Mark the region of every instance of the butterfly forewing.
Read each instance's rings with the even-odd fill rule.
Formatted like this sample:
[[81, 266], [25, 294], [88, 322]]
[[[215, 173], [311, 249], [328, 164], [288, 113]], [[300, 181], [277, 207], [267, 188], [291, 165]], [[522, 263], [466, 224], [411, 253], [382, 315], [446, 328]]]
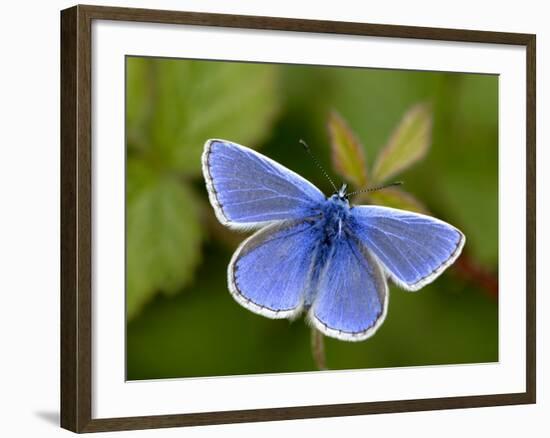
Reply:
[[206, 142], [202, 159], [203, 171], [210, 199], [218, 218], [223, 224], [236, 228], [258, 228], [274, 221], [300, 219], [311, 216], [313, 211], [326, 198], [316, 187], [300, 176], [270, 159], [248, 148], [223, 140], [210, 140]]
[[352, 208], [352, 216], [349, 225], [353, 232], [375, 255], [380, 261], [392, 280], [398, 285], [408, 290], [417, 290], [435, 279], [459, 256], [465, 241], [464, 235], [454, 227], [442, 221], [423, 215], [401, 210], [377, 206], [357, 206]]

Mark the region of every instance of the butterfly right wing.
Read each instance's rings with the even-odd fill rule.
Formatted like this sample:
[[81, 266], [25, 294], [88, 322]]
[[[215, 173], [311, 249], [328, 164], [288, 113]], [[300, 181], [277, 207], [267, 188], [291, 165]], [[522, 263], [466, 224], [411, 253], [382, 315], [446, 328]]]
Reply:
[[465, 237], [462, 232], [446, 222], [427, 216], [412, 212], [379, 206], [354, 206], [349, 225], [354, 235], [370, 249], [380, 262], [394, 283], [407, 290], [416, 291], [434, 280], [459, 257], [465, 242]]
[[202, 168], [210, 200], [217, 217], [222, 224], [239, 229], [248, 229], [259, 228], [275, 221], [301, 219], [314, 215], [314, 211], [325, 200], [325, 196], [312, 184], [297, 174], [272, 160], [250, 149], [228, 141], [214, 139], [206, 142], [202, 158]]
[[253, 312], [271, 318], [294, 318], [302, 311], [306, 291], [310, 286], [315, 250], [319, 237], [319, 230], [312, 221], [297, 220], [282, 222], [266, 226], [244, 241], [234, 254], [228, 268], [228, 283], [231, 294], [238, 303]]

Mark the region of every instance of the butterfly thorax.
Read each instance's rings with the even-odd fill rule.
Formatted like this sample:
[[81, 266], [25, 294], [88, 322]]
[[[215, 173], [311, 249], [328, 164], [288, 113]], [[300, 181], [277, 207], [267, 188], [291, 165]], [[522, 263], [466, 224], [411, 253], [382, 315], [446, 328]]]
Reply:
[[337, 238], [341, 237], [345, 230], [345, 225], [350, 213], [350, 206], [348, 200], [338, 194], [334, 194], [325, 202], [322, 208], [321, 215], [320, 224], [324, 232], [326, 243], [332, 243]]

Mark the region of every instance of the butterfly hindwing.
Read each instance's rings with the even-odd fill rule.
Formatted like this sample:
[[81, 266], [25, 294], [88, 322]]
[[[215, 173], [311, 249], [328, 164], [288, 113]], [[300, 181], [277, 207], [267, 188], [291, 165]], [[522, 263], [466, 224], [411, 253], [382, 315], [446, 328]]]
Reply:
[[388, 292], [386, 279], [382, 268], [367, 248], [351, 235], [336, 240], [326, 263], [320, 274], [316, 288], [317, 292], [308, 316], [312, 324], [325, 335], [348, 341], [361, 341], [371, 336], [382, 323], [386, 314], [388, 302]]
[[350, 227], [355, 235], [371, 250], [381, 263], [392, 280], [398, 285], [407, 290], [417, 290], [437, 278], [460, 254], [465, 241], [464, 235], [454, 227], [440, 220], [424, 215], [386, 207], [374, 206], [354, 206], [351, 211]]
[[206, 181], [209, 198], [218, 218], [222, 224], [235, 228], [249, 229], [262, 227], [269, 223], [280, 220], [289, 220], [305, 218], [312, 215], [312, 210], [325, 200], [324, 195], [312, 184], [297, 174], [272, 160], [250, 149], [225, 140], [208, 140], [205, 145], [202, 161], [203, 173]]
[[318, 240], [318, 230], [308, 221], [288, 221], [270, 225], [260, 230], [244, 241], [234, 254], [228, 268], [228, 283], [231, 292], [236, 301], [253, 312], [272, 318], [291, 318], [301, 313], [305, 292], [310, 282], [314, 249]]

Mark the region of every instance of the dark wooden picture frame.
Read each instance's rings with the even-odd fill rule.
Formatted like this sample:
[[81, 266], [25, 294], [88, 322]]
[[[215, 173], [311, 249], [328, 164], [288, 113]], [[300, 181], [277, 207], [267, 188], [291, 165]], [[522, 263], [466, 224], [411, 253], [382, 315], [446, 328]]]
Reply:
[[[77, 6], [61, 11], [61, 426], [75, 432], [88, 432], [279, 420], [336, 416], [536, 403], [536, 314], [536, 276], [535, 219], [536, 215], [535, 128], [535, 57], [536, 35], [526, 34], [325, 21], [266, 17], [87, 6]], [[526, 392], [517, 393], [312, 406], [117, 418], [92, 419], [92, 253], [92, 165], [91, 144], [91, 27], [93, 20], [108, 20], [307, 32], [500, 44], [526, 46], [526, 122], [527, 167], [526, 306]]]

